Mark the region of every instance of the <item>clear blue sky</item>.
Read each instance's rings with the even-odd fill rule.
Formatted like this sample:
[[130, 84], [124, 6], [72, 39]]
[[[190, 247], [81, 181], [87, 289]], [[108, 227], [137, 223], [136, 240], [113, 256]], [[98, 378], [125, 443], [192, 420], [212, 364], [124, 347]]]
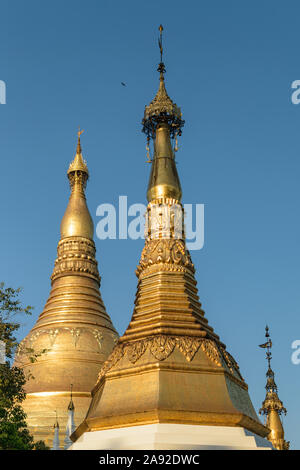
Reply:
[[[291, 364], [291, 342], [300, 338], [299, 254], [300, 107], [291, 103], [291, 82], [300, 78], [299, 39], [300, 2], [258, 1], [139, 1], [27, 1], [3, 0], [1, 5], [0, 52], [0, 78], [7, 84], [7, 105], [0, 105], [1, 184], [0, 189], [1, 221], [1, 277], [9, 287], [23, 286], [23, 301], [35, 306], [33, 318], [24, 322], [20, 337], [28, 333], [42, 309], [50, 290], [50, 276], [56, 254], [60, 222], [67, 204], [69, 192], [66, 170], [74, 155], [78, 125], [86, 130], [81, 140], [91, 175], [87, 192], [89, 208], [96, 224], [96, 207], [103, 202], [115, 203], [120, 195], [127, 195], [129, 203], [144, 202], [149, 172], [145, 154], [145, 139], [140, 129], [143, 110], [156, 93], [158, 82], [156, 69], [159, 58], [157, 45], [158, 25], [164, 24], [166, 74], [167, 88], [170, 95], [182, 109], [186, 123], [177, 156], [185, 203], [205, 203], [205, 244], [202, 250], [192, 252], [197, 276], [200, 297], [208, 319], [239, 363], [255, 407], [259, 408], [264, 397], [266, 363], [263, 352], [257, 345], [264, 342], [264, 324], [269, 323], [274, 345], [273, 362], [280, 396], [289, 412], [285, 419], [286, 435], [294, 448], [300, 448], [299, 423], [300, 366]], [[142, 240], [96, 240], [97, 253], [102, 279], [101, 291], [107, 310], [119, 332], [123, 332], [131, 317], [136, 286], [135, 268], [143, 245]]]

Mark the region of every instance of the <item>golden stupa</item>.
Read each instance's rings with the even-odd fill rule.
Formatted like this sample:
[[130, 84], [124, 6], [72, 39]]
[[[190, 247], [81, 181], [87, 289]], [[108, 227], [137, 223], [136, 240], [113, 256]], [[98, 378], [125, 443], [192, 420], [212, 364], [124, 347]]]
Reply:
[[[146, 220], [146, 240], [137, 270], [138, 284], [133, 315], [127, 329], [102, 367], [95, 386], [92, 391], [92, 402], [85, 419], [72, 435], [74, 443], [72, 449], [145, 449], [199, 448], [198, 433], [203, 431], [201, 439], [205, 448], [218, 447], [218, 442], [229, 440], [234, 448], [230, 433], [233, 428], [239, 428], [237, 438], [251, 446], [256, 435], [263, 442], [269, 431], [259, 420], [249, 398], [247, 385], [240, 372], [239, 367], [205, 317], [198, 295], [195, 277], [195, 269], [185, 242], [183, 208], [181, 204], [181, 190], [171, 138], [176, 142], [184, 123], [180, 109], [167, 95], [164, 79], [165, 67], [162, 61], [162, 41], [160, 36], [161, 61], [158, 68], [160, 75], [159, 89], [155, 98], [145, 109], [143, 128], [148, 140], [147, 151], [151, 138], [155, 144], [147, 195], [148, 201]], [[215, 431], [217, 437], [206, 435]], [[212, 440], [213, 444], [208, 444], [208, 439]]]
[[[21, 343], [16, 358], [16, 364], [22, 367], [27, 377], [31, 377], [25, 387], [27, 396], [23, 406], [27, 416], [28, 425], [36, 440], [42, 439], [51, 447], [53, 438], [53, 425], [55, 420], [59, 422], [60, 441], [63, 442], [68, 417], [67, 413], [71, 383], [73, 387], [73, 399], [76, 411], [75, 421], [79, 424], [85, 416], [91, 399], [91, 391], [101, 366], [107, 358], [118, 338], [118, 335], [104, 306], [100, 292], [100, 278], [95, 257], [95, 245], [93, 239], [94, 226], [86, 203], [85, 188], [89, 176], [87, 165], [82, 156], [79, 131], [76, 155], [69, 167], [68, 174], [71, 190], [69, 202], [61, 223], [61, 238], [58, 244], [56, 261], [51, 280], [51, 291], [47, 302], [34, 327]], [[32, 357], [37, 359], [32, 363]]]
[[268, 362], [268, 369], [266, 374], [267, 382], [265, 387], [266, 391], [266, 396], [259, 413], [265, 416], [266, 420], [266, 425], [269, 429], [268, 438], [276, 450], [289, 450], [290, 442], [285, 440], [284, 435], [284, 430], [281, 418], [282, 415], [286, 415], [287, 411], [282, 402], [278, 396], [278, 389], [275, 382], [274, 373], [271, 367], [272, 352], [271, 354], [272, 342], [269, 333], [269, 329], [267, 325], [265, 336], [267, 338], [267, 342], [259, 346], [267, 349], [266, 354], [266, 358]]

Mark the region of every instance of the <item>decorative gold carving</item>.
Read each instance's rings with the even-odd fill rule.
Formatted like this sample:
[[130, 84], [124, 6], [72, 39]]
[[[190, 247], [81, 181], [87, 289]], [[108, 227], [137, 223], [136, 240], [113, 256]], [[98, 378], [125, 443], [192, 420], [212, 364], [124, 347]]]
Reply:
[[205, 353], [216, 365], [221, 366], [219, 351], [215, 343], [211, 340], [204, 338], [203, 339], [195, 337], [185, 336], [178, 336], [158, 335], [152, 337], [143, 339], [129, 343], [120, 343], [116, 346], [106, 362], [104, 364], [99, 374], [97, 383], [123, 356], [127, 356], [130, 362], [134, 364], [144, 355], [148, 348], [157, 361], [163, 361], [171, 355], [176, 346], [188, 362], [192, 361], [200, 346]]
[[70, 163], [69, 168], [67, 173], [69, 178], [72, 189], [75, 183], [80, 183], [84, 189], [89, 176], [89, 174], [86, 160], [83, 160], [81, 147], [80, 136], [83, 130], [78, 132], [78, 140], [76, 154], [73, 161]]
[[25, 337], [19, 344], [16, 350], [15, 358], [17, 358], [22, 355], [30, 357], [34, 350], [33, 347], [33, 341], [27, 340]]
[[162, 336], [157, 336], [153, 337], [150, 341], [150, 350], [152, 354], [157, 360], [161, 361], [166, 359], [173, 351], [176, 344], [175, 338], [161, 335]]
[[266, 374], [267, 382], [265, 387], [266, 391], [266, 395], [258, 414], [265, 415], [266, 421], [266, 425], [269, 429], [268, 439], [273, 445], [276, 450], [289, 450], [290, 442], [284, 439], [284, 430], [281, 416], [287, 414], [287, 411], [278, 395], [278, 388], [275, 379], [275, 375], [271, 366], [272, 354], [272, 342], [269, 331], [269, 327], [266, 325], [265, 331], [266, 343], [259, 345], [259, 347], [266, 349], [266, 356], [268, 367]]
[[51, 329], [47, 331], [49, 336], [50, 340], [51, 347], [53, 347], [57, 336], [59, 332], [59, 329], [55, 328], [57, 329]]
[[[76, 153], [74, 160], [70, 163], [69, 168], [67, 173], [69, 178], [70, 186], [72, 190], [76, 189], [83, 193], [86, 187], [86, 184], [89, 177], [88, 167], [87, 166], [87, 162], [83, 159], [82, 155], [80, 137], [81, 133], [78, 133], [78, 141]], [[78, 131], [82, 133], [84, 131]]]
[[149, 239], [169, 238], [178, 239], [184, 239], [183, 209], [182, 205], [177, 200], [164, 197], [159, 200], [153, 200], [148, 204], [146, 217], [145, 232]]
[[74, 346], [76, 349], [77, 343], [81, 334], [81, 329], [77, 328], [71, 328], [70, 331], [73, 338]]
[[85, 255], [86, 259], [94, 259], [96, 250], [95, 246], [93, 241], [85, 238], [76, 236], [71, 239], [62, 239], [58, 244], [58, 256], [63, 258], [67, 258], [69, 254], [73, 254], [74, 253], [79, 252]]
[[176, 117], [180, 120], [182, 115], [181, 110], [171, 99], [168, 95], [165, 86], [164, 82], [163, 73], [160, 73], [160, 84], [159, 89], [155, 97], [149, 105], [145, 107], [144, 120], [147, 120], [153, 116], [158, 116], [161, 114], [167, 114]]
[[74, 237], [71, 239], [63, 239], [59, 242], [57, 252], [58, 252], [58, 256], [55, 262], [55, 266], [51, 278], [52, 281], [60, 275], [69, 272], [87, 273], [95, 277], [100, 282], [100, 278], [98, 270], [98, 264], [95, 258], [95, 246], [93, 241], [91, 240], [80, 237]]
[[104, 363], [102, 367], [98, 376], [98, 381], [96, 382], [99, 382], [102, 377], [115, 365], [116, 365], [119, 360], [123, 357], [124, 353], [124, 345], [120, 344], [118, 344], [113, 350], [108, 359]]
[[183, 266], [174, 265], [174, 264], [159, 263], [157, 264], [151, 265], [146, 268], [142, 270], [139, 276], [140, 279], [145, 277], [150, 273], [152, 274], [158, 272], [168, 272], [185, 273], [187, 272], [187, 268]]
[[[80, 190], [83, 194], [86, 187], [87, 182], [88, 176], [87, 178], [87, 173], [83, 171], [75, 171], [71, 170], [69, 171], [73, 171], [68, 175], [71, 189], [74, 190], [75, 187], [77, 191]], [[70, 166], [71, 167], [72, 163]]]
[[111, 336], [115, 345], [116, 345], [119, 339], [119, 336], [116, 334], [112, 333]]
[[[73, 340], [74, 348], [76, 348], [79, 339], [83, 332], [91, 333], [97, 342], [100, 351], [102, 348], [104, 337], [100, 329], [92, 328], [94, 329], [83, 327], [79, 328], [61, 327], [63, 328], [49, 329], [39, 329], [38, 331], [34, 332], [27, 338], [23, 340], [20, 344], [18, 349], [17, 354], [21, 353], [27, 345], [29, 343], [31, 349], [34, 349], [34, 342], [43, 334], [48, 334], [51, 347], [53, 347], [57, 337], [60, 332], [65, 331], [69, 331], [71, 335]], [[118, 336], [111, 334], [112, 337], [115, 338], [114, 342], [118, 341]], [[22, 344], [22, 350], [20, 349]]]
[[135, 363], [145, 352], [147, 348], [147, 341], [143, 340], [144, 341], [138, 341], [128, 344], [127, 349], [127, 355], [130, 362]]
[[180, 337], [176, 338], [176, 345], [178, 348], [189, 362], [193, 359], [200, 346], [201, 342], [202, 341], [198, 339], [193, 337], [189, 337], [183, 336], [184, 337]]
[[220, 347], [220, 350], [224, 359], [226, 364], [230, 370], [233, 375], [235, 371], [243, 382], [244, 380], [240, 372], [239, 366], [238, 365], [234, 358], [222, 347]]
[[100, 351], [101, 350], [103, 341], [103, 334], [97, 329], [93, 329], [93, 334], [99, 346]]
[[161, 263], [165, 265], [165, 270], [177, 270], [178, 267], [190, 270], [194, 274], [194, 267], [189, 252], [186, 248], [184, 240], [164, 239], [159, 240], [146, 240], [142, 253], [140, 261], [136, 271], [137, 277], [141, 274], [143, 270], [151, 266]]
[[209, 358], [219, 366], [221, 366], [220, 354], [216, 345], [212, 340], [211, 340], [206, 339], [201, 342], [201, 347], [202, 349]]
[[39, 336], [43, 331], [44, 330], [38, 330], [40, 331], [36, 331], [32, 333], [28, 339], [31, 349], [33, 346], [33, 344]]

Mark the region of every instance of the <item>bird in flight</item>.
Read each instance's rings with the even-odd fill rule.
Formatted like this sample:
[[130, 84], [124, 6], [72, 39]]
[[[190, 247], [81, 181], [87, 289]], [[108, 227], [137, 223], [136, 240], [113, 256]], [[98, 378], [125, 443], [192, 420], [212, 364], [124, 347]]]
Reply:
[[125, 87], [127, 85], [123, 82], [121, 82], [121, 85]]

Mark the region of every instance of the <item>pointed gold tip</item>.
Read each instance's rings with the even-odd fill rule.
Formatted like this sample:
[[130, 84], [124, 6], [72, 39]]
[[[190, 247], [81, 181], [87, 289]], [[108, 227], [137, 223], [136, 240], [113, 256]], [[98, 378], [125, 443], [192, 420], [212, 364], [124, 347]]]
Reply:
[[80, 130], [80, 126], [78, 129], [79, 129], [77, 133], [78, 137], [78, 140], [76, 153], [79, 154], [81, 153], [81, 142], [80, 138], [81, 134], [85, 131], [84, 130]]
[[71, 194], [69, 202], [61, 223], [61, 239], [73, 236], [81, 236], [86, 238], [93, 239], [94, 225], [90, 214], [86, 204], [85, 195], [85, 190], [89, 174], [86, 161], [83, 158], [81, 151], [80, 138], [80, 134], [83, 131], [78, 131], [78, 142], [76, 155], [71, 163], [67, 172], [68, 177], [71, 189]]
[[76, 153], [74, 159], [70, 164], [68, 171], [68, 175], [73, 172], [76, 171], [81, 171], [87, 174], [87, 179], [89, 175], [86, 161], [84, 160], [82, 156], [81, 139], [80, 137], [84, 130], [80, 130], [80, 127], [77, 133], [78, 137], [78, 139]]

